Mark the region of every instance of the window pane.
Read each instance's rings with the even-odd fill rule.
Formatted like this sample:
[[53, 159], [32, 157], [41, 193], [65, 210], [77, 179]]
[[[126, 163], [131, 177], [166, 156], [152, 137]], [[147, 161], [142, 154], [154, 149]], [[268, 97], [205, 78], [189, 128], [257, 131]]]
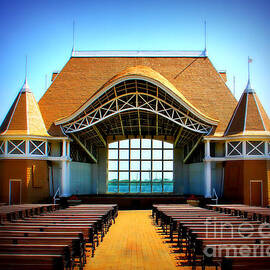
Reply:
[[119, 150], [120, 152], [120, 159], [129, 159], [129, 150]]
[[172, 143], [164, 142], [164, 146], [163, 144], [164, 148], [174, 149], [173, 148], [173, 144]]
[[119, 181], [128, 181], [129, 179], [129, 172], [119, 172]]
[[116, 172], [108, 172], [108, 181], [118, 181], [118, 173]]
[[142, 148], [151, 148], [151, 139], [143, 139], [141, 140], [142, 146]]
[[173, 161], [164, 161], [164, 168], [162, 169], [167, 170], [171, 170], [172, 172], [173, 168]]
[[123, 141], [119, 141], [119, 148], [129, 148], [129, 140], [121, 140]]
[[140, 139], [131, 139], [130, 144], [131, 142], [131, 148], [140, 148]]
[[113, 183], [108, 183], [108, 192], [110, 192], [114, 193], [118, 192], [118, 184], [116, 183], [117, 184]]
[[109, 159], [118, 159], [118, 150], [109, 150], [109, 156], [108, 154]]
[[133, 193], [139, 193], [140, 191], [140, 182], [134, 182], [130, 184], [130, 192]]
[[162, 141], [157, 140], [153, 140], [153, 148], [162, 148]]
[[164, 172], [164, 176], [162, 177], [164, 177], [164, 181], [173, 181], [173, 172]]
[[130, 155], [131, 155], [131, 159], [140, 159], [140, 150], [131, 150]]
[[141, 164], [141, 170], [151, 170], [151, 161], [142, 161]]
[[142, 150], [141, 153], [141, 159], [151, 159], [151, 150]]
[[167, 160], [165, 159], [169, 160], [167, 159], [173, 160], [173, 150], [164, 150], [163, 155], [164, 153], [164, 159]]
[[118, 161], [113, 161], [111, 160], [107, 163], [110, 163], [108, 165], [108, 169], [111, 170], [118, 170]]
[[125, 193], [129, 192], [129, 183], [127, 182], [120, 182], [119, 185], [119, 192]]
[[153, 167], [151, 168], [154, 170], [160, 170], [161, 172], [162, 168], [162, 161], [153, 161], [152, 164]]
[[140, 181], [140, 172], [130, 172], [130, 180], [133, 181]]
[[163, 192], [173, 192], [173, 183], [164, 183], [163, 186]]
[[162, 150], [153, 150], [153, 159], [162, 159]]
[[140, 170], [140, 161], [131, 161], [130, 164], [130, 170]]
[[144, 193], [151, 193], [151, 183], [141, 183], [141, 192]]
[[120, 159], [119, 164], [119, 170], [129, 170], [129, 161], [121, 161]]
[[150, 181], [151, 177], [151, 172], [141, 172], [141, 180], [144, 181]]
[[113, 142], [109, 144], [109, 148], [118, 148], [118, 142]]
[[163, 181], [162, 180], [162, 172], [152, 172], [152, 181], [159, 182]]
[[162, 184], [160, 183], [152, 183], [152, 192], [162, 192]]

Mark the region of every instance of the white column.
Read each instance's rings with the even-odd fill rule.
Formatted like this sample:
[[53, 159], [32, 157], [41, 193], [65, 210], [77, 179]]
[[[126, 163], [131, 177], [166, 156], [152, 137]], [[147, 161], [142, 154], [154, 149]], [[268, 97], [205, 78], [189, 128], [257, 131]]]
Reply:
[[62, 197], [66, 197], [70, 196], [70, 166], [69, 161], [65, 160], [63, 160], [61, 166], [61, 195]]
[[205, 188], [205, 197], [208, 198], [212, 197], [211, 194], [212, 187], [211, 182], [211, 161], [207, 160], [205, 160], [204, 163], [204, 172]]
[[70, 157], [70, 143], [71, 142], [67, 141], [67, 157]]
[[211, 194], [211, 188], [212, 190], [211, 183], [211, 162], [209, 159], [211, 158], [210, 153], [210, 142], [211, 141], [207, 140], [205, 142], [205, 153], [204, 168], [204, 172], [205, 190], [205, 197], [208, 198], [212, 197]]
[[268, 141], [265, 141], [265, 155], [268, 156], [269, 152], [268, 145]]
[[67, 153], [66, 152], [67, 148], [66, 150], [66, 140], [63, 140], [62, 145], [62, 157], [66, 157]]
[[206, 141], [205, 142], [205, 158], [209, 158], [210, 156], [210, 141], [208, 140]]

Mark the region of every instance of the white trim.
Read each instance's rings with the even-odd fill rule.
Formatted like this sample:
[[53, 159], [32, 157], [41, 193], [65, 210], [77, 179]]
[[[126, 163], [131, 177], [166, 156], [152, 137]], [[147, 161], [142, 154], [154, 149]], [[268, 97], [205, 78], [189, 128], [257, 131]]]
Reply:
[[227, 161], [244, 160], [270, 160], [270, 155], [266, 156], [246, 156], [240, 155], [242, 156], [232, 156], [220, 157], [216, 157], [204, 158], [204, 161], [209, 161], [218, 162]]
[[73, 51], [72, 53], [72, 57], [205, 57], [207, 56], [207, 52], [205, 50], [201, 51], [167, 51], [159, 50], [155, 51], [147, 50], [138, 50], [134, 51], [122, 50], [95, 50], [91, 51]]
[[0, 140], [1, 138], [10, 139], [32, 139], [49, 140], [54, 140], [59, 141], [66, 140], [73, 141], [70, 138], [66, 137], [59, 137], [43, 136], [27, 135], [0, 135]]
[[247, 155], [246, 146], [246, 141], [243, 141], [242, 144], [242, 153], [244, 156]]
[[9, 206], [11, 203], [11, 184], [12, 180], [14, 182], [20, 182], [20, 203], [21, 205], [22, 195], [22, 180], [20, 179], [9, 179]]
[[243, 135], [245, 133], [246, 127], [247, 112], [248, 104], [248, 92], [246, 95], [246, 100], [245, 113], [244, 122]]
[[[147, 111], [159, 115], [168, 119], [173, 122], [190, 130], [203, 134], [209, 134], [213, 127], [210, 125], [201, 122], [193, 118], [187, 114], [180, 110], [172, 106], [172, 105], [153, 95], [148, 94], [144, 93], [133, 92], [131, 93], [127, 93], [112, 99], [101, 105], [97, 108], [85, 114], [79, 118], [73, 121], [66, 124], [62, 125], [65, 133], [72, 133], [80, 131], [88, 128], [95, 125], [100, 122], [115, 115], [119, 114], [123, 112], [138, 110]], [[134, 100], [139, 98], [142, 102], [140, 106], [137, 101], [137, 105], [138, 106], [134, 105]], [[122, 99], [126, 96], [128, 100]], [[154, 109], [158, 107], [159, 108], [157, 111]], [[150, 100], [146, 101], [148, 97]]]
[[71, 160], [70, 158], [66, 157], [57, 157], [53, 156], [31, 155], [15, 155], [17, 154], [12, 155], [6, 154], [8, 155], [0, 155], [0, 160], [8, 159], [25, 160], [43, 160], [56, 161]]
[[255, 92], [252, 93], [255, 101], [255, 103], [257, 107], [257, 109], [259, 113], [263, 126], [265, 131], [266, 131], [266, 128], [264, 122], [262, 118], [261, 112], [258, 106], [255, 94], [253, 93]]
[[210, 136], [204, 137], [204, 140], [215, 141], [229, 141], [242, 140], [246, 139], [247, 140], [251, 139], [256, 140], [269, 140], [270, 142], [270, 132], [269, 135], [248, 135], [238, 136], [232, 137], [234, 136], [220, 137], [208, 137]]
[[70, 121], [71, 121], [81, 113], [95, 101], [104, 93], [113, 87], [122, 82], [129, 80], [134, 80], [138, 79], [146, 81], [153, 84], [157, 86], [167, 93], [177, 101], [184, 107], [197, 117], [208, 124], [214, 125], [217, 126], [219, 121], [218, 120], [210, 119], [206, 118], [200, 111], [197, 111], [188, 104], [182, 99], [178, 96], [170, 89], [165, 86], [159, 82], [153, 79], [144, 76], [138, 75], [131, 75], [123, 77], [122, 77], [110, 84], [97, 93], [91, 98], [75, 112], [69, 116], [55, 121], [55, 124], [58, 125], [64, 124]]
[[253, 183], [260, 182], [261, 184], [261, 205], [260, 205], [262, 208], [263, 204], [263, 181], [261, 180], [250, 180], [250, 200], [249, 204], [251, 207], [251, 198], [252, 192], [251, 185], [252, 181]]

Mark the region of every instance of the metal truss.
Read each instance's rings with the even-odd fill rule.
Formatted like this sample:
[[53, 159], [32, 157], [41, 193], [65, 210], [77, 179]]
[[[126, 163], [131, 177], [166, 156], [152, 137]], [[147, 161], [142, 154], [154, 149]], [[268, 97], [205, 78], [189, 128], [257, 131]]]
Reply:
[[95, 125], [104, 120], [117, 114], [129, 111], [135, 111], [137, 110], [150, 112], [160, 116], [164, 117], [185, 128], [192, 131], [203, 134], [208, 134], [212, 131], [212, 126], [205, 123], [172, 106], [172, 105], [161, 99], [153, 95], [146, 93], [134, 92], [132, 93], [127, 93], [116, 97], [108, 101], [97, 108], [87, 112], [87, 108], [84, 112], [84, 115], [79, 117], [73, 121], [61, 125], [62, 129], [66, 134], [81, 131], [85, 129]]

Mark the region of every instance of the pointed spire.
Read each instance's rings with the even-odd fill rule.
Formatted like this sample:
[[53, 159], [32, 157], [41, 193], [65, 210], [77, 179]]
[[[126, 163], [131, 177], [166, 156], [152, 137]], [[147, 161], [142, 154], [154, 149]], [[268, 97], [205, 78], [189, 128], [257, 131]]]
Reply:
[[252, 59], [248, 56], [248, 80], [247, 85], [240, 99], [232, 117], [230, 121], [224, 134], [225, 136], [236, 135], [234, 134], [241, 135], [246, 135], [250, 134], [255, 135], [262, 135], [269, 134], [270, 128], [270, 122], [268, 117], [260, 101], [255, 92], [251, 87], [250, 80], [250, 63], [252, 63]]

